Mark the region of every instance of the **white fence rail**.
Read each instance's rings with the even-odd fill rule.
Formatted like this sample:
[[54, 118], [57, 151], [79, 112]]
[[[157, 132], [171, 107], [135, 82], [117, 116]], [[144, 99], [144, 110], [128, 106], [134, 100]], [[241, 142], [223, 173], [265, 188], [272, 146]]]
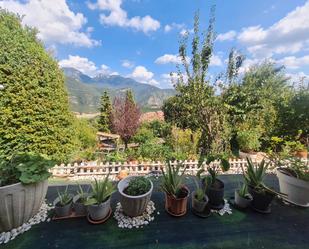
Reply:
[[[53, 176], [64, 177], [83, 178], [104, 176], [108, 174], [115, 177], [119, 174], [121, 170], [126, 170], [129, 175], [145, 175], [153, 172], [160, 171], [161, 168], [165, 168], [166, 162], [156, 162], [133, 162], [115, 163], [117, 162], [103, 163], [92, 162], [77, 164], [78, 163], [65, 165], [63, 164], [54, 166], [50, 171]], [[177, 161], [169, 162], [173, 165], [176, 165], [180, 163], [186, 168], [186, 174], [193, 175], [198, 171], [198, 160], [186, 160], [184, 161]], [[246, 166], [247, 164], [246, 159], [229, 159], [230, 165], [230, 169], [223, 174], [237, 174], [241, 173], [241, 166]], [[220, 173], [219, 161], [216, 161], [210, 164], [216, 167]], [[206, 170], [207, 165], [204, 162], [203, 166]]]

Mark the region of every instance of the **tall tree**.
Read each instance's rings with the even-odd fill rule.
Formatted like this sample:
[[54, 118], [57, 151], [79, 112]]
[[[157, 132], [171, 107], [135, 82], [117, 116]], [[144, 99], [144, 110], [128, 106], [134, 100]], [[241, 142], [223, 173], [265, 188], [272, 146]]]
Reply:
[[0, 90], [0, 156], [5, 157], [9, 157], [17, 151], [24, 152], [31, 151], [46, 154], [57, 160], [66, 160], [76, 148], [76, 140], [74, 136], [73, 122], [74, 118], [69, 109], [68, 97], [64, 83], [64, 76], [56, 61], [45, 51], [44, 46], [36, 37], [37, 32], [33, 29], [22, 25], [19, 17], [4, 10], [0, 9], [0, 82], [3, 87]]
[[141, 114], [140, 109], [130, 96], [129, 90], [127, 92], [125, 98], [115, 97], [113, 104], [112, 119], [113, 131], [120, 135], [125, 144], [125, 149], [127, 149], [128, 143], [131, 138], [136, 132], [138, 128], [140, 123], [139, 119]]
[[202, 43], [200, 43], [199, 22], [199, 14], [195, 14], [194, 29], [194, 34], [192, 44], [192, 59], [188, 63], [187, 54], [187, 45], [188, 35], [181, 40], [179, 50], [179, 55], [182, 61], [182, 65], [184, 70], [184, 75], [181, 67], [178, 67], [178, 79], [175, 86], [177, 92], [176, 96], [165, 102], [163, 108], [165, 116], [168, 120], [183, 128], [189, 128], [194, 131], [201, 130], [200, 147], [200, 152], [202, 156], [209, 154], [219, 154], [229, 150], [229, 131], [226, 116], [226, 110], [220, 97], [215, 94], [216, 90], [207, 77], [208, 70], [213, 50], [213, 44], [215, 37], [214, 29], [215, 15], [215, 8], [211, 8], [211, 15], [207, 31]]
[[112, 127], [111, 123], [112, 107], [109, 95], [108, 95], [107, 91], [104, 91], [103, 95], [101, 97], [100, 114], [98, 122], [99, 126], [99, 131], [104, 132], [110, 132], [110, 131]]

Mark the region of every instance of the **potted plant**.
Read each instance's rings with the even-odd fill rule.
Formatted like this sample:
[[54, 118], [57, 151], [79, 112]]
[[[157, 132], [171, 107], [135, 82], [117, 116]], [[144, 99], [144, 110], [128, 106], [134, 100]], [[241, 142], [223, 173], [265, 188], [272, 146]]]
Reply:
[[165, 208], [167, 212], [174, 216], [182, 216], [186, 214], [187, 210], [187, 201], [189, 194], [189, 190], [183, 183], [183, 176], [185, 172], [186, 168], [184, 167], [183, 171], [180, 173], [181, 163], [176, 166], [172, 166], [168, 161], [167, 165], [167, 169], [165, 173], [162, 167], [161, 169], [163, 176], [161, 184], [161, 188], [165, 193]]
[[305, 145], [304, 145], [299, 141], [288, 141], [284, 143], [287, 148], [289, 148], [293, 155], [299, 158], [307, 159], [308, 155], [307, 149], [306, 149]]
[[288, 164], [288, 166], [282, 166], [277, 168], [277, 176], [279, 180], [280, 192], [286, 194], [285, 199], [290, 202], [299, 206], [309, 207], [309, 170], [308, 161], [305, 161], [298, 158], [291, 158], [282, 164]]
[[259, 149], [261, 144], [260, 143], [259, 138], [260, 140], [260, 132], [256, 129], [252, 129], [248, 130], [241, 130], [237, 132], [237, 136], [236, 139], [240, 150], [239, 155], [242, 158], [250, 157], [254, 157], [256, 153]]
[[248, 190], [247, 184], [245, 183], [243, 183], [241, 187], [237, 189], [235, 189], [235, 204], [240, 208], [247, 208], [250, 204], [252, 200], [252, 198], [249, 193]]
[[87, 205], [89, 215], [91, 220], [95, 221], [99, 221], [105, 219], [108, 215], [111, 209], [110, 203], [111, 197], [111, 195], [115, 192], [115, 188], [114, 184], [110, 181], [109, 180], [109, 175], [107, 175], [104, 180], [98, 181], [96, 178], [94, 183], [92, 183], [92, 191], [85, 204]]
[[87, 206], [85, 205], [87, 201], [89, 195], [87, 190], [87, 192], [85, 192], [81, 186], [82, 185], [78, 185], [78, 189], [77, 193], [73, 198], [73, 208], [75, 212], [75, 215], [82, 216], [87, 214]]
[[262, 213], [269, 213], [270, 211], [271, 202], [278, 193], [271, 189], [266, 186], [263, 181], [265, 176], [266, 171], [271, 163], [266, 163], [264, 159], [259, 163], [255, 166], [250, 158], [247, 158], [247, 170], [245, 170], [243, 164], [242, 167], [243, 175], [246, 183], [248, 187], [248, 190], [252, 197], [251, 207], [255, 210]]
[[[226, 156], [222, 155], [209, 155], [206, 160], [207, 170], [209, 175], [205, 176], [202, 180], [202, 184], [205, 185], [206, 193], [209, 199], [209, 203], [211, 208], [213, 209], [217, 209], [218, 210], [223, 208], [224, 206], [224, 184], [218, 177], [220, 167], [223, 172], [229, 170], [230, 166], [229, 162]], [[199, 167], [201, 167], [204, 161], [205, 157], [201, 156], [199, 160]], [[220, 161], [220, 165], [218, 168], [214, 163], [215, 159]]]
[[205, 192], [206, 192], [205, 186], [207, 185], [201, 185], [201, 178], [200, 176], [202, 172], [202, 170], [199, 170], [196, 176], [196, 178], [194, 178], [194, 181], [196, 188], [192, 193], [191, 195], [192, 203], [192, 208], [194, 212], [195, 213], [196, 213], [200, 216], [206, 212], [205, 216], [208, 216], [210, 213], [210, 209], [206, 210], [206, 209], [209, 199]]
[[48, 170], [56, 164], [46, 156], [35, 153], [27, 152], [29, 153], [18, 153], [10, 158], [1, 160], [0, 163], [0, 173], [1, 177], [0, 184], [0, 232], [7, 231], [20, 226], [26, 222], [38, 212], [45, 198], [48, 186], [48, 182], [47, 180], [50, 175]]
[[61, 192], [58, 191], [58, 197], [54, 200], [53, 204], [55, 208], [54, 209], [57, 217], [65, 217], [70, 215], [71, 214], [72, 202], [73, 198], [71, 194], [68, 193], [68, 187], [67, 185], [65, 191]]
[[151, 180], [142, 176], [128, 176], [120, 181], [118, 184], [118, 190], [120, 194], [120, 202], [124, 213], [130, 217], [134, 217], [142, 215], [146, 209], [151, 197], [153, 189], [153, 184]]

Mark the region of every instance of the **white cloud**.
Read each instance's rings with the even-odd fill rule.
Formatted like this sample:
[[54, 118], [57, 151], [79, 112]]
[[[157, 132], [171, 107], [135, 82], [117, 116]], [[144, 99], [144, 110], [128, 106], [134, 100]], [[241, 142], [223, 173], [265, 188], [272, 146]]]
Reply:
[[131, 17], [133, 18], [128, 18], [127, 12], [121, 8], [122, 0], [99, 0], [95, 3], [88, 3], [88, 7], [93, 10], [95, 9], [99, 9], [105, 12], [109, 12], [109, 14], [103, 13], [100, 14], [100, 22], [105, 25], [114, 26], [133, 28], [134, 30], [139, 31], [146, 33], [153, 31], [155, 31], [160, 28], [160, 22], [152, 18], [151, 16], [147, 15], [143, 17], [137, 16]]
[[192, 29], [182, 29], [179, 34], [182, 36], [184, 36], [194, 33], [194, 30]]
[[222, 66], [223, 64], [221, 58], [217, 55], [213, 54], [210, 60], [210, 66]]
[[167, 33], [173, 30], [179, 30], [184, 28], [185, 26], [184, 24], [172, 23], [170, 24], [168, 24], [164, 26], [164, 32]]
[[231, 41], [235, 39], [237, 35], [236, 31], [232, 30], [230, 31], [229, 31], [225, 33], [219, 34], [216, 39], [216, 40], [221, 41]]
[[309, 65], [309, 55], [305, 55], [307, 56], [299, 57], [291, 56], [285, 57], [279, 60], [277, 60], [277, 63], [284, 65], [286, 68], [291, 69], [297, 69], [301, 67]]
[[248, 46], [248, 50], [253, 56], [261, 58], [262, 57], [270, 57], [275, 54], [293, 54], [309, 48], [309, 0], [304, 5], [295, 9], [289, 13], [283, 18], [268, 28], [264, 28], [260, 25], [244, 28], [238, 36], [238, 40], [245, 45]]
[[167, 74], [161, 74], [162, 83], [167, 84], [169, 86], [174, 86], [178, 81], [178, 80], [182, 75], [184, 82], [187, 82], [188, 78], [186, 74], [183, 74], [179, 75], [178, 73], [174, 72]]
[[[162, 56], [158, 57], [155, 61], [156, 64], [167, 64], [171, 63], [176, 64], [181, 64], [182, 62], [181, 57], [177, 55], [169, 54], [165, 54]], [[186, 57], [186, 59], [189, 63], [190, 58], [188, 57]]]
[[166, 64], [170, 63], [177, 64], [181, 63], [181, 58], [177, 55], [169, 54], [165, 54], [162, 56], [158, 57], [155, 61], [156, 64]]
[[305, 72], [300, 72], [296, 73], [286, 73], [286, 75], [290, 80], [292, 82], [298, 83], [305, 79], [305, 80], [309, 80], [309, 75], [304, 73]]
[[128, 60], [123, 60], [122, 62], [122, 66], [126, 68], [133, 68], [134, 67], [134, 63]]
[[82, 30], [87, 21], [86, 17], [81, 13], [75, 13], [70, 9], [65, 0], [42, 1], [38, 0], [21, 1], [13, 0], [0, 0], [0, 7], [1, 7], [24, 16], [22, 23], [29, 26], [36, 27], [39, 31], [38, 37], [46, 43], [50, 45], [59, 43], [62, 44], [72, 44], [77, 46], [92, 47], [100, 44], [101, 42], [91, 39], [90, 32], [82, 32]]
[[59, 61], [59, 66], [63, 68], [64, 67], [69, 67], [74, 68], [80, 71], [85, 74], [93, 77], [99, 74], [110, 75], [118, 75], [118, 73], [116, 72], [112, 72], [111, 70], [107, 65], [103, 64], [98, 68], [93, 61], [89, 60], [88, 58], [77, 56], [69, 55], [68, 59], [66, 59]]
[[154, 76], [153, 72], [149, 71], [143, 66], [137, 66], [130, 75], [127, 76], [130, 77], [140, 82], [149, 84], [154, 85], [158, 85], [159, 83], [153, 78]]

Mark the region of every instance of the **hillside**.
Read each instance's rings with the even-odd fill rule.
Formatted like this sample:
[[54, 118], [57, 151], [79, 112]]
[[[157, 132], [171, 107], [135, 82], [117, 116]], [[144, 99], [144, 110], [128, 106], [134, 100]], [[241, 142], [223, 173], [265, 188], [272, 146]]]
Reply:
[[84, 74], [73, 68], [63, 68], [66, 79], [66, 86], [68, 90], [71, 109], [75, 112], [86, 113], [93, 113], [98, 111], [100, 98], [104, 90], [108, 91], [111, 97], [123, 94], [128, 89], [132, 89], [136, 100], [143, 110], [158, 110], [162, 105], [164, 100], [176, 93], [173, 89], [163, 89], [150, 85], [141, 83], [129, 78], [127, 78], [117, 75], [99, 75], [93, 78]]

